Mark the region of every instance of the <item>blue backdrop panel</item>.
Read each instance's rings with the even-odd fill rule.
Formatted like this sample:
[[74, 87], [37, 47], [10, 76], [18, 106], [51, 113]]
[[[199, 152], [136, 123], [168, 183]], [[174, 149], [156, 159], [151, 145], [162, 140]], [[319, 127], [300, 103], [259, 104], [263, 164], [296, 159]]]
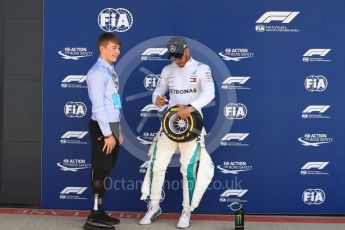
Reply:
[[[215, 165], [215, 177], [196, 212], [207, 213], [228, 213], [230, 202], [241, 201], [248, 213], [338, 214], [345, 213], [345, 130], [344, 99], [343, 90], [345, 85], [344, 34], [342, 13], [345, 8], [345, 1], [308, 0], [297, 2], [289, 2], [281, 0], [249, 1], [184, 1], [172, 0], [163, 2], [158, 0], [99, 1], [91, 0], [58, 1], [46, 0], [44, 11], [44, 95], [42, 181], [42, 204], [43, 208], [66, 209], [90, 209], [92, 205], [92, 196], [90, 184], [90, 139], [87, 125], [91, 115], [91, 108], [84, 75], [97, 59], [96, 39], [99, 34], [105, 31], [115, 32], [122, 40], [121, 55], [115, 67], [120, 79], [120, 89], [123, 106], [121, 123], [124, 132], [125, 140], [117, 165], [108, 181], [106, 208], [110, 210], [133, 211], [145, 211], [147, 203], [139, 200], [141, 183], [146, 169], [148, 148], [160, 125], [162, 111], [150, 110], [151, 96], [162, 68], [169, 63], [165, 46], [170, 36], [178, 35], [186, 37], [191, 48], [192, 57], [210, 65], [216, 88], [216, 98], [204, 109], [206, 129], [209, 133], [207, 146]], [[164, 211], [171, 212], [180, 211], [182, 202], [181, 179], [177, 154], [173, 159], [167, 173], [161, 205]]]

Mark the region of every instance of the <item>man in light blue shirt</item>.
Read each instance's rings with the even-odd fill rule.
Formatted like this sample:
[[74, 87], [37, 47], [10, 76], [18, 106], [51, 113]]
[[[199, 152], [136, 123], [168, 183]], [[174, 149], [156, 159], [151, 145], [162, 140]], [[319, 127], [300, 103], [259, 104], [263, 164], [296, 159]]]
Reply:
[[104, 33], [99, 36], [97, 43], [99, 51], [99, 57], [97, 61], [91, 68], [87, 74], [87, 79], [88, 92], [92, 105], [92, 115], [89, 124], [89, 128], [90, 132], [92, 149], [91, 153], [92, 175], [92, 188], [94, 196], [94, 205], [92, 210], [87, 219], [84, 229], [116, 229], [111, 225], [119, 224], [120, 220], [109, 216], [102, 208], [102, 201], [105, 191], [105, 182], [116, 162], [119, 146], [123, 143], [123, 138], [120, 126], [120, 115], [121, 103], [119, 93], [119, 83], [117, 75], [114, 69], [113, 63], [117, 61], [120, 52], [121, 40], [112, 33]]

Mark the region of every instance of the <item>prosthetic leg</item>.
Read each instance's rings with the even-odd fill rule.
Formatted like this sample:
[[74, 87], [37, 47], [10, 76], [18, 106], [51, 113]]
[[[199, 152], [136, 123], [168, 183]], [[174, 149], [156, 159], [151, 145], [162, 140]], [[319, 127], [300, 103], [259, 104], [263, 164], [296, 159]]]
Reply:
[[93, 209], [88, 217], [85, 226], [84, 224], [84, 229], [89, 230], [99, 230], [101, 229], [112, 230], [116, 228], [113, 225], [119, 224], [120, 220], [116, 218], [110, 217], [102, 208], [102, 203], [105, 191], [105, 187], [106, 179], [109, 175], [109, 170], [93, 169], [92, 172], [92, 188], [94, 196], [94, 202]]

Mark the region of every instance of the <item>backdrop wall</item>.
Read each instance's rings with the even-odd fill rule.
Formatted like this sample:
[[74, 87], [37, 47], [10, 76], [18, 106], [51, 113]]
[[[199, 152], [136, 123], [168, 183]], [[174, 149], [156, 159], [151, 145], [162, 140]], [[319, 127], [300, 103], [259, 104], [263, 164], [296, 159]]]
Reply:
[[[125, 142], [120, 152], [118, 163], [109, 182], [106, 208], [111, 210], [142, 211], [146, 209], [147, 204], [140, 200], [140, 186], [146, 170], [147, 150], [160, 125], [161, 112], [151, 106], [151, 96], [162, 68], [169, 63], [165, 46], [170, 36], [185, 36], [191, 48], [192, 57], [210, 65], [216, 88], [216, 98], [204, 110], [206, 128], [209, 133], [206, 144], [215, 165], [215, 177], [196, 212], [228, 213], [230, 202], [241, 201], [248, 213], [337, 214], [345, 212], [345, 145], [343, 89], [345, 85], [344, 36], [342, 12], [345, 8], [345, 2], [339, 1], [306, 0], [297, 2], [280, 0], [270, 1], [180, 1], [176, 0], [164, 1], [153, 0], [139, 1], [98, 1], [90, 0], [58, 1], [46, 0], [44, 6], [44, 98], [42, 180], [42, 204], [43, 208], [66, 209], [90, 209], [92, 204], [90, 181], [90, 143], [87, 124], [91, 114], [91, 109], [85, 78], [87, 72], [97, 59], [96, 37], [104, 31], [115, 32], [122, 40], [121, 55], [115, 67], [120, 79], [120, 89], [123, 106], [121, 124], [124, 130]], [[182, 201], [181, 180], [177, 155], [169, 167], [164, 188], [162, 207], [165, 212], [180, 211]]]

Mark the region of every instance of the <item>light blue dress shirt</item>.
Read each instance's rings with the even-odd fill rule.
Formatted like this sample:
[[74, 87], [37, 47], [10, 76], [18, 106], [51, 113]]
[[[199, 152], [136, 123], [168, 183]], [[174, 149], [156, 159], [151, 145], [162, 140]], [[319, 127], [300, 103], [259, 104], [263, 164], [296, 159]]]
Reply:
[[104, 136], [108, 136], [112, 133], [109, 122], [120, 122], [120, 111], [114, 107], [113, 96], [114, 93], [117, 93], [114, 82], [112, 78], [112, 74], [116, 75], [114, 70], [114, 66], [110, 64], [101, 58], [98, 58], [97, 62], [93, 65], [89, 71], [88, 71], [86, 80], [87, 82], [89, 98], [90, 98], [92, 105], [92, 114], [91, 119], [97, 121]]

